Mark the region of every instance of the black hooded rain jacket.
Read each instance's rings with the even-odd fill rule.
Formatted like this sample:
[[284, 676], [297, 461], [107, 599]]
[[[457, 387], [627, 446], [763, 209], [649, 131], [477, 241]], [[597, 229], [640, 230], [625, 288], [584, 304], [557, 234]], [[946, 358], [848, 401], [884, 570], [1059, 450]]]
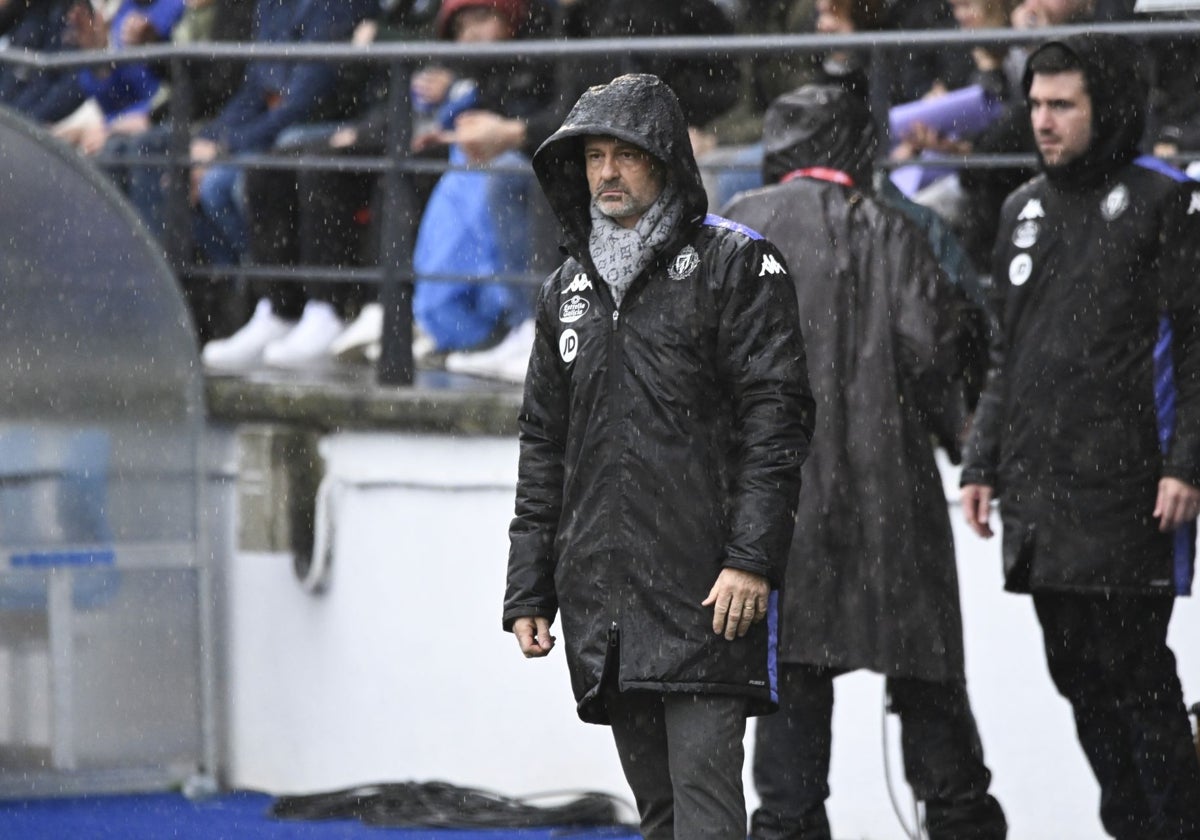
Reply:
[[[733, 643], [712, 632], [712, 608], [700, 606], [724, 566], [762, 574], [778, 585], [782, 578], [813, 419], [794, 293], [782, 256], [767, 240], [718, 218], [705, 216], [706, 198], [679, 106], [671, 90], [653, 75], [628, 75], [589, 90], [533, 158], [534, 169], [565, 233], [567, 261], [543, 284], [536, 307], [536, 334], [519, 422], [521, 455], [503, 620], [507, 631], [519, 616], [559, 614], [579, 715], [586, 721], [606, 723], [601, 678], [623, 689], [746, 695], [750, 714], [772, 710], [776, 699], [774, 652], [777, 606], [772, 596], [770, 616]], [[675, 235], [631, 286], [618, 310], [588, 251], [590, 195], [584, 169], [583, 138], [600, 133], [636, 144], [664, 162], [687, 207]]]
[[992, 486], [1000, 499], [1006, 588], [1015, 591], [1110, 591], [1169, 594], [1190, 588], [1195, 538], [1194, 524], [1164, 535], [1153, 517], [1159, 479], [1167, 475], [1200, 487], [1200, 281], [1200, 187], [1152, 158], [1138, 158], [1137, 144], [1143, 131], [1145, 95], [1128, 42], [1094, 33], [1056, 41], [1079, 58], [1092, 104], [1092, 143], [1084, 155], [1062, 167], [1050, 168], [1012, 193], [1003, 207], [994, 258], [1000, 329], [992, 348], [991, 368], [964, 460], [962, 482]]

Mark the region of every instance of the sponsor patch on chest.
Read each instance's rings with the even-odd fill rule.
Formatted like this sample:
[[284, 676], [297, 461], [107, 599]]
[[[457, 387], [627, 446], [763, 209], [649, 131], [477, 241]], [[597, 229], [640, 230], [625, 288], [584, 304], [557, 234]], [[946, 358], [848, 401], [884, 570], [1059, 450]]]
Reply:
[[559, 312], [560, 321], [564, 323], [573, 323], [579, 320], [587, 313], [590, 308], [589, 302], [584, 298], [578, 295], [574, 295], [566, 301], [561, 304]]

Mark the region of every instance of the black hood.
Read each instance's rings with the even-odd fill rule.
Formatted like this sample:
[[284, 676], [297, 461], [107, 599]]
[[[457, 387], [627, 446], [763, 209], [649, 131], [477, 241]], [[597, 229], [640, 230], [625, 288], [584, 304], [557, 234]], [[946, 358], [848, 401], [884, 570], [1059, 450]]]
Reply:
[[1148, 88], [1138, 46], [1133, 41], [1120, 36], [1096, 33], [1083, 33], [1043, 44], [1029, 56], [1023, 80], [1023, 90], [1027, 99], [1034, 75], [1028, 67], [1038, 53], [1055, 44], [1073, 54], [1080, 61], [1092, 107], [1092, 142], [1084, 154], [1062, 166], [1048, 167], [1038, 154], [1042, 169], [1050, 180], [1059, 186], [1082, 187], [1102, 182], [1114, 170], [1132, 161], [1139, 153], [1139, 146], [1145, 127]]
[[572, 249], [586, 246], [590, 229], [590, 197], [584, 164], [583, 143], [587, 135], [606, 135], [637, 145], [662, 162], [668, 174], [667, 181], [675, 185], [685, 205], [684, 220], [702, 219], [707, 210], [708, 200], [693, 153], [685, 120], [674, 92], [656, 76], [648, 74], [629, 74], [615, 78], [609, 84], [591, 87], [579, 99], [558, 130], [543, 143], [532, 158], [533, 169]]
[[871, 190], [873, 164], [878, 144], [877, 132], [867, 104], [862, 98], [837, 85], [818, 85], [812, 84], [780, 96], [771, 103], [765, 115], [763, 132], [764, 150], [763, 175], [765, 184], [775, 184], [793, 170], [815, 167], [828, 167], [848, 174], [860, 190]]

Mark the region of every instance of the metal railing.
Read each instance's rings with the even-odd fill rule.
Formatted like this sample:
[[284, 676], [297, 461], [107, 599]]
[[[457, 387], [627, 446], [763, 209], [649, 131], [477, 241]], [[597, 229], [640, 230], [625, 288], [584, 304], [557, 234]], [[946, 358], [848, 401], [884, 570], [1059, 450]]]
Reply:
[[[514, 57], [564, 60], [624, 53], [679, 57], [762, 58], [776, 55], [854, 51], [870, 54], [872, 106], [877, 115], [887, 114], [886, 87], [879, 78], [893, 53], [955, 47], [1027, 45], [1089, 31], [1121, 34], [1140, 40], [1187, 37], [1200, 39], [1200, 21], [1173, 20], [1051, 27], [1029, 30], [998, 29], [865, 32], [831, 35], [808, 34], [525, 41], [463, 45], [434, 41], [376, 43], [365, 47], [341, 43], [318, 44], [214, 43], [187, 46], [157, 45], [110, 51], [35, 53], [0, 50], [0, 62], [46, 71], [65, 70], [115, 63], [150, 62], [169, 67], [171, 144], [166, 155], [138, 158], [138, 164], [174, 168], [181, 177], [169, 179], [165, 246], [169, 260], [182, 277], [204, 277], [227, 272], [193, 263], [190, 214], [186, 191], [191, 125], [191, 95], [186, 62], [278, 60], [380, 65], [388, 67], [388, 130], [385, 154], [378, 156], [349, 156], [252, 154], [217, 159], [211, 162], [251, 168], [320, 169], [378, 174], [382, 183], [375, 215], [378, 220], [380, 243], [377, 268], [355, 268], [319, 266], [238, 266], [235, 272], [243, 277], [288, 281], [315, 280], [377, 284], [385, 314], [381, 353], [375, 374], [379, 385], [410, 386], [415, 378], [412, 345], [413, 242], [416, 223], [415, 203], [404, 176], [420, 172], [442, 172], [452, 166], [410, 156], [409, 80], [414, 68], [436, 61], [483, 62]], [[1029, 167], [1036, 163], [1032, 155], [966, 155], [938, 157], [938, 167]], [[488, 279], [503, 282], [534, 282], [530, 275], [507, 275]], [[880, 123], [886, 139], [886, 119]], [[98, 165], [115, 162], [100, 158]]]

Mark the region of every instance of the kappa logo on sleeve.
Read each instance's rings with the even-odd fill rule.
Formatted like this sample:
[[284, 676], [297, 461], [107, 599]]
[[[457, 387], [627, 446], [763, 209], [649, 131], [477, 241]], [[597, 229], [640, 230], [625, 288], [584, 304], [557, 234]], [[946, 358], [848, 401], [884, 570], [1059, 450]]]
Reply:
[[1191, 193], [1189, 207], [1187, 211], [1187, 216], [1196, 213], [1200, 213], [1200, 191], [1195, 191]]
[[1045, 217], [1045, 213], [1040, 199], [1035, 198], [1031, 198], [1022, 209], [1017, 217], [1019, 221], [1039, 219]]
[[761, 266], [759, 277], [769, 274], [786, 274], [786, 271], [773, 254], [765, 254]]
[[592, 289], [593, 285], [586, 273], [580, 273], [575, 275], [571, 282], [561, 293], [562, 295], [573, 294]]

